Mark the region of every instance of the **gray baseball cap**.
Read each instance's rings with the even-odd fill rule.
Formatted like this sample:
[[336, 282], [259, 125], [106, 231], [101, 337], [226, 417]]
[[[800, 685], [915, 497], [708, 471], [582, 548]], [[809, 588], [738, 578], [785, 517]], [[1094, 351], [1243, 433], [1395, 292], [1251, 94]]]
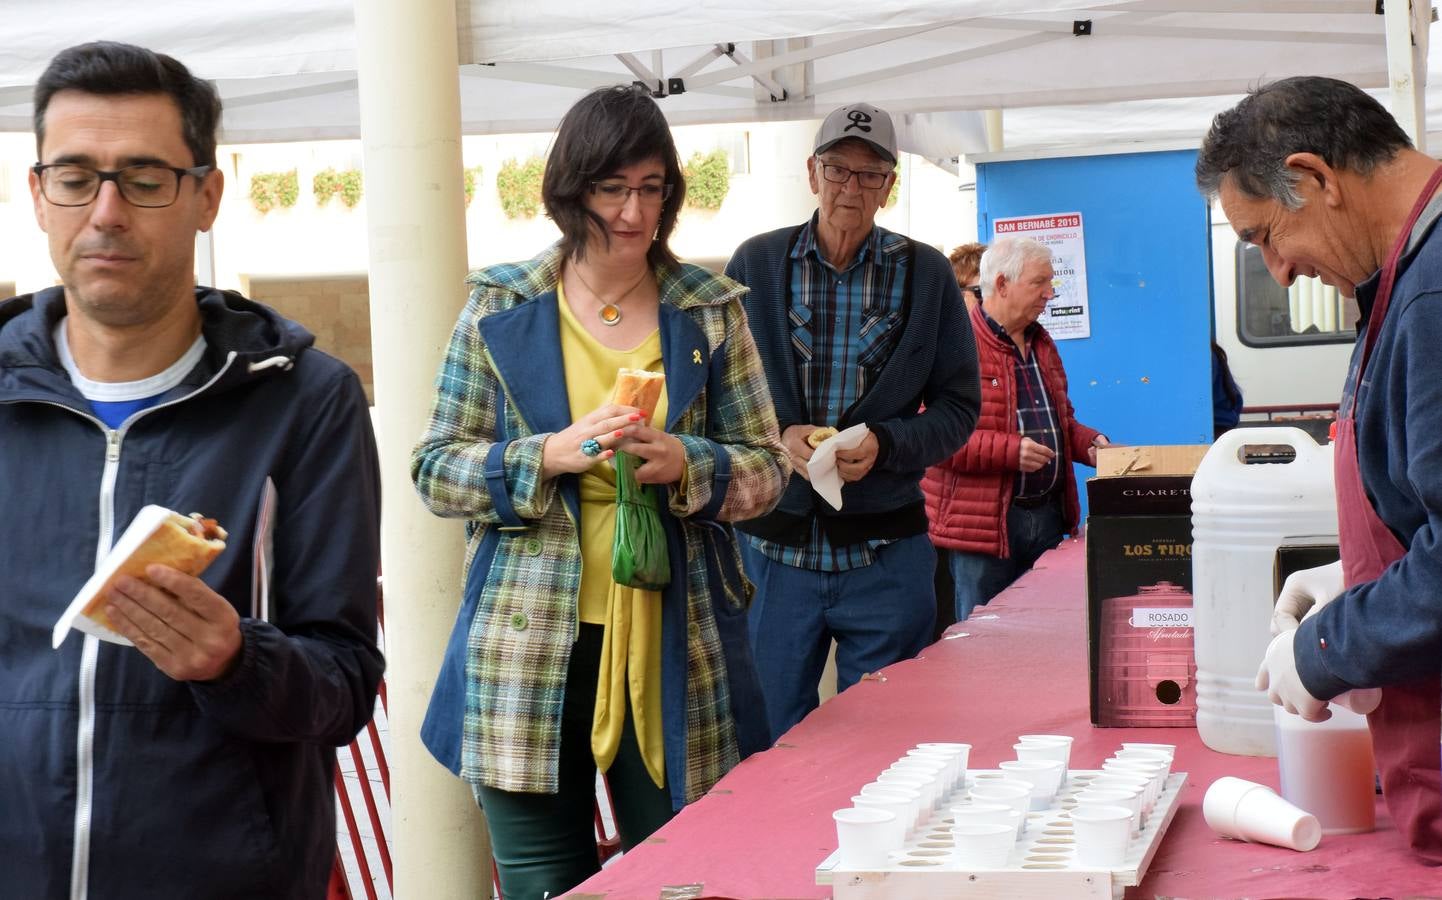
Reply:
[[897, 159], [897, 144], [892, 120], [888, 113], [868, 103], [860, 102], [841, 107], [833, 111], [826, 117], [816, 135], [814, 152], [819, 153], [848, 138], [856, 138], [866, 143], [886, 162], [895, 163]]

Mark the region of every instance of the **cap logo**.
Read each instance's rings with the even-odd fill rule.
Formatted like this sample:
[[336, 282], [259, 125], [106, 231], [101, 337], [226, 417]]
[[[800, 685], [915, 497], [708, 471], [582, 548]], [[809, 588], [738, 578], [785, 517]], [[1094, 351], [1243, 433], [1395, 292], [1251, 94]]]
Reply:
[[872, 130], [871, 125], [872, 117], [864, 111], [858, 110], [853, 110], [848, 113], [849, 124], [843, 129], [843, 133], [848, 132], [853, 129], [868, 133]]

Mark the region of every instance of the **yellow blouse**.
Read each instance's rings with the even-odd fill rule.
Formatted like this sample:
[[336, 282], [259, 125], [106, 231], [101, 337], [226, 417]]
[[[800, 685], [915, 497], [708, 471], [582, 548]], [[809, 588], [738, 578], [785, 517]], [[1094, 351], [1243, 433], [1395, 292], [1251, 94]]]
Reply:
[[[579, 598], [579, 621], [605, 626], [591, 744], [596, 763], [603, 772], [609, 769], [618, 749], [626, 713], [628, 690], [636, 735], [647, 770], [658, 787], [664, 787], [664, 750], [661, 714], [661, 598], [658, 592], [635, 589], [615, 584], [610, 573], [616, 516], [614, 471], [610, 463], [602, 460], [580, 475], [582, 575]], [[573, 421], [609, 402], [618, 368], [663, 371], [659, 330], [652, 332], [637, 348], [616, 351], [595, 340], [575, 317], [558, 282], [557, 289], [564, 376]], [[652, 425], [664, 428], [668, 396], [663, 389]]]

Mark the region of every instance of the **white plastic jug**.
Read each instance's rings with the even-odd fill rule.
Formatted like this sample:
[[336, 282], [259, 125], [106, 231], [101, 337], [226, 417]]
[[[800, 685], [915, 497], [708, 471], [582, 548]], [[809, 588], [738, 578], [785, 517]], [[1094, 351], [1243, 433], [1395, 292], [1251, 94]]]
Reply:
[[1292, 427], [1234, 428], [1216, 441], [1201, 462], [1192, 481], [1194, 634], [1197, 681], [1197, 729], [1205, 745], [1220, 752], [1258, 756], [1276, 756], [1276, 734], [1270, 702], [1254, 686], [1255, 675], [1271, 639], [1270, 621], [1275, 599], [1276, 554], [1278, 547], [1335, 544], [1338, 529], [1331, 446], [1320, 446], [1304, 431]]

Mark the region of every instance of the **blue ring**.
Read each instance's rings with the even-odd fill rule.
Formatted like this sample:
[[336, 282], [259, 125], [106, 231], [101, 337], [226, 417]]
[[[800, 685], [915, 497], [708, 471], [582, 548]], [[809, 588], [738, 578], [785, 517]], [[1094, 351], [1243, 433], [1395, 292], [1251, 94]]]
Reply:
[[596, 457], [600, 455], [602, 451], [602, 447], [598, 440], [590, 438], [583, 441], [580, 446], [580, 451], [585, 455], [589, 457]]

